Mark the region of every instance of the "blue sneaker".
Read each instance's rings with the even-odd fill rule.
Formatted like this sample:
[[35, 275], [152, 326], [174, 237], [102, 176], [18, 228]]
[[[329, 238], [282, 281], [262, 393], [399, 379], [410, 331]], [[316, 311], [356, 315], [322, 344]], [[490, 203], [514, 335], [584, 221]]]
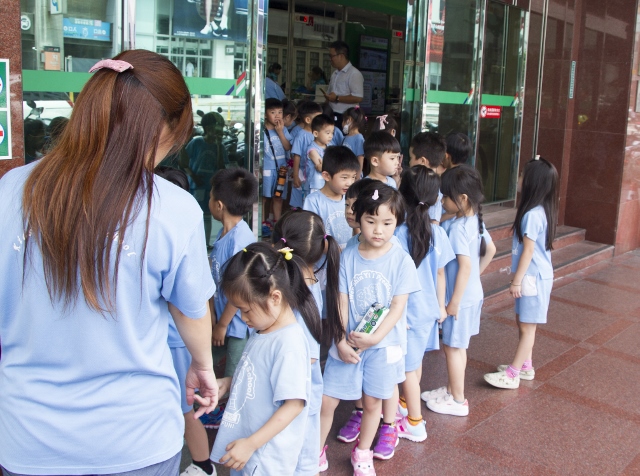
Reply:
[[220, 404], [222, 405], [217, 406], [213, 411], [208, 414], [204, 414], [199, 418], [205, 428], [210, 429], [218, 429], [222, 420], [225, 408], [225, 404]]

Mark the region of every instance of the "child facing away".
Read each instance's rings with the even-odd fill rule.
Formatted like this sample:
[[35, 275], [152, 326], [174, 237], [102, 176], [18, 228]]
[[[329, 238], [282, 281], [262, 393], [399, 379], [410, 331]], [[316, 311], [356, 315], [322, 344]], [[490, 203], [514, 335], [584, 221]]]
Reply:
[[284, 125], [287, 129], [293, 138], [295, 135], [293, 131], [298, 129], [299, 127], [296, 122], [297, 116], [298, 118], [296, 106], [294, 102], [287, 99], [282, 100], [283, 108], [283, 119]]
[[353, 206], [358, 196], [364, 188], [372, 179], [364, 178], [363, 179], [357, 180], [349, 187], [345, 195], [345, 218], [349, 226], [352, 230], [352, 236], [347, 243], [347, 246], [351, 245], [354, 239], [355, 238], [356, 242], [360, 233], [360, 228], [355, 218], [355, 213]]
[[[219, 171], [213, 178], [209, 205], [212, 217], [223, 224], [217, 236], [210, 255], [212, 276], [218, 290], [210, 301], [212, 312], [216, 319], [213, 329], [212, 342], [214, 366], [226, 357], [225, 377], [232, 376], [241, 357], [249, 335], [248, 327], [243, 321], [239, 310], [228, 299], [222, 288], [222, 270], [229, 259], [246, 246], [256, 241], [254, 234], [242, 216], [252, 210], [258, 193], [258, 184], [256, 179], [247, 169], [233, 168]], [[224, 403], [215, 412], [203, 418], [204, 427], [218, 428], [224, 409]]]
[[557, 189], [558, 173], [552, 164], [538, 156], [525, 166], [520, 185], [521, 197], [513, 227], [512, 268], [515, 272], [511, 281], [510, 293], [515, 299], [515, 311], [519, 332], [519, 341], [515, 356], [510, 365], [499, 365], [498, 372], [486, 374], [483, 379], [497, 388], [518, 389], [521, 380], [534, 380], [535, 372], [532, 362], [532, 353], [537, 325], [546, 323], [551, 291], [553, 284], [553, 266], [551, 260], [552, 243], [555, 237], [558, 205]]
[[[185, 422], [185, 430], [184, 437], [192, 457], [192, 463], [182, 472], [180, 476], [190, 476], [205, 473], [211, 476], [215, 470], [209, 458], [209, 449], [206, 431], [200, 419], [194, 417], [193, 405], [188, 405], [185, 385], [186, 377], [192, 358], [179, 334], [174, 320], [176, 311], [180, 312], [173, 305], [169, 304], [169, 310], [174, 318], [169, 320], [168, 343], [180, 387], [181, 406]], [[186, 174], [180, 170], [165, 166], [158, 166], [153, 170], [156, 174], [188, 192], [189, 192], [189, 182]]]
[[[338, 291], [340, 256], [340, 249], [335, 239], [326, 233], [322, 219], [315, 213], [299, 210], [286, 212], [274, 228], [272, 240], [276, 249], [293, 248], [293, 258], [299, 264], [306, 282], [317, 304], [319, 313], [321, 314], [324, 305], [330, 314], [338, 314]], [[304, 434], [304, 442], [294, 475], [305, 476], [318, 474], [318, 448], [320, 444], [320, 410], [322, 401], [323, 383], [320, 361], [320, 342], [314, 338], [308, 330], [300, 314], [296, 312], [296, 317], [305, 332], [310, 348], [311, 376], [311, 393], [308, 419]], [[320, 284], [314, 268], [319, 261], [323, 263], [326, 279], [326, 297], [323, 298]]]
[[291, 150], [292, 166], [292, 176], [293, 184], [290, 206], [301, 208], [304, 200], [303, 183], [306, 187], [306, 177], [305, 173], [307, 154], [309, 146], [314, 140], [314, 136], [311, 128], [311, 124], [314, 118], [322, 113], [322, 107], [317, 103], [310, 101], [303, 101], [297, 105], [299, 124], [300, 128], [294, 131], [294, 139]]
[[344, 196], [355, 181], [359, 170], [359, 164], [353, 152], [344, 146], [331, 146], [326, 148], [322, 165], [322, 172], [321, 176], [324, 182], [323, 187], [319, 190], [310, 194], [305, 201], [304, 209], [315, 213], [321, 217], [324, 223], [327, 233], [335, 239], [341, 248], [345, 247], [352, 235], [352, 231], [345, 218], [345, 201]]
[[427, 437], [426, 424], [421, 416], [420, 385], [423, 358], [425, 352], [439, 349], [438, 323], [443, 321], [447, 315], [445, 305], [446, 292], [445, 265], [455, 258], [451, 245], [445, 231], [439, 226], [432, 223], [429, 211], [438, 199], [441, 178], [432, 170], [423, 166], [415, 166], [403, 173], [400, 189], [407, 208], [406, 222], [395, 230], [403, 250], [410, 254], [417, 268], [421, 291], [410, 294], [407, 305], [407, 352], [405, 356], [405, 372], [406, 378], [402, 386], [403, 390], [399, 410], [403, 417], [397, 424], [398, 436], [416, 442], [424, 441]]
[[302, 271], [292, 258], [294, 251], [288, 248], [276, 250], [268, 243], [253, 243], [236, 254], [224, 269], [222, 282], [223, 290], [233, 305], [241, 310], [243, 321], [256, 331], [251, 334], [233, 377], [226, 377], [218, 381], [221, 394], [230, 389], [230, 397], [211, 454], [211, 459], [231, 468], [231, 475], [249, 475], [294, 474], [303, 444], [303, 435], [307, 426], [311, 384], [310, 350], [304, 331], [297, 321], [294, 311], [298, 311], [308, 330], [317, 341], [321, 335], [320, 318], [315, 300], [305, 281]]
[[455, 132], [446, 136], [446, 152], [447, 150], [444, 167], [448, 169], [459, 165], [468, 163], [470, 157], [472, 152], [472, 146], [471, 141], [465, 133]]
[[350, 149], [357, 157], [360, 164], [360, 168], [362, 172], [364, 157], [364, 138], [361, 131], [364, 131], [365, 127], [366, 117], [363, 112], [358, 106], [347, 109], [343, 115], [343, 124], [342, 129], [345, 136], [343, 140], [342, 144]]
[[400, 161], [400, 144], [394, 137], [387, 132], [383, 131], [379, 131], [371, 133], [364, 143], [364, 157], [363, 175], [368, 178], [381, 181], [393, 188], [397, 188], [397, 185], [392, 176], [397, 173], [398, 165]]
[[307, 177], [306, 188], [310, 194], [320, 189], [324, 186], [324, 180], [322, 176], [322, 169], [323, 157], [327, 148], [331, 143], [334, 133], [334, 121], [327, 115], [322, 114], [315, 117], [311, 123], [311, 127], [314, 138], [314, 140], [308, 147], [305, 172]]
[[283, 200], [287, 198], [287, 190], [286, 183], [283, 191], [276, 193], [278, 174], [287, 169], [287, 152], [291, 150], [291, 144], [292, 138], [285, 126], [283, 119], [283, 104], [278, 99], [270, 98], [265, 101], [265, 110], [264, 151], [262, 175], [263, 179], [263, 216], [266, 221], [271, 215], [270, 204], [273, 211], [273, 218], [276, 222], [281, 217]]
[[[320, 471], [328, 467], [325, 442], [332, 424], [335, 410], [340, 400], [355, 400], [363, 396], [363, 410], [359, 439], [351, 454], [354, 476], [375, 475], [372, 446], [379, 424], [383, 400], [391, 398], [398, 383], [404, 379], [403, 347], [406, 343], [406, 306], [408, 295], [420, 289], [415, 266], [407, 252], [389, 242], [397, 225], [404, 223], [404, 201], [396, 190], [383, 184], [374, 183], [373, 193], [360, 195], [355, 204], [356, 218], [361, 227], [363, 240], [359, 245], [347, 248], [342, 252], [340, 270], [340, 315], [327, 315], [327, 325], [331, 346], [325, 367], [323, 400], [321, 412], [321, 424]], [[383, 322], [377, 326], [374, 334], [354, 331], [367, 312], [377, 303], [390, 310]]]
[[442, 323], [442, 339], [447, 366], [448, 384], [435, 390], [423, 392], [421, 396], [429, 409], [437, 413], [459, 416], [467, 416], [469, 412], [468, 402], [464, 396], [464, 379], [466, 367], [466, 352], [471, 336], [479, 334], [481, 310], [484, 296], [480, 276], [493, 257], [496, 249], [483, 223], [481, 203], [483, 199], [482, 182], [479, 172], [472, 167], [463, 165], [445, 172], [442, 176], [443, 207], [447, 212], [456, 214], [456, 218], [449, 229], [448, 237], [456, 257], [445, 266], [447, 294], [446, 318]]
[[377, 116], [371, 127], [370, 133], [381, 131], [385, 131], [395, 138], [398, 130], [398, 124], [393, 115], [389, 114], [384, 114], [386, 115]]
[[[415, 135], [411, 142], [409, 151], [410, 157], [409, 166], [422, 165], [431, 169], [440, 176], [445, 170], [444, 163], [446, 155], [446, 144], [444, 139], [438, 134], [431, 132], [422, 132]], [[442, 193], [439, 191], [437, 203], [430, 209], [430, 216], [433, 223], [439, 224], [442, 216]]]

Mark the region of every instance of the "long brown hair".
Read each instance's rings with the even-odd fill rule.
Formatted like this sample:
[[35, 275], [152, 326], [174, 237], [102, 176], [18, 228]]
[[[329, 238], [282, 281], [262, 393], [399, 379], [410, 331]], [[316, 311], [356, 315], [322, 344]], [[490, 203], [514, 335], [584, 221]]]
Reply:
[[[130, 63], [134, 67], [121, 73], [105, 68], [97, 71], [87, 83], [80, 94], [68, 124], [55, 147], [33, 170], [26, 182], [23, 197], [23, 219], [27, 237], [24, 256], [26, 273], [30, 240], [34, 241], [41, 250], [45, 280], [51, 301], [61, 300], [65, 308], [76, 303], [81, 291], [88, 306], [101, 314], [115, 310], [115, 289], [117, 284], [120, 252], [128, 224], [146, 207], [148, 213], [152, 203], [154, 162], [159, 145], [173, 144], [169, 153], [177, 151], [189, 138], [193, 124], [190, 94], [178, 69], [166, 58], [147, 50], [129, 50], [113, 58]], [[116, 246], [115, 263], [113, 267], [110, 259], [114, 242]], [[147, 213], [144, 245], [148, 237], [149, 217]], [[158, 144], [164, 130], [166, 143]], [[144, 248], [139, 259], [144, 260]]]

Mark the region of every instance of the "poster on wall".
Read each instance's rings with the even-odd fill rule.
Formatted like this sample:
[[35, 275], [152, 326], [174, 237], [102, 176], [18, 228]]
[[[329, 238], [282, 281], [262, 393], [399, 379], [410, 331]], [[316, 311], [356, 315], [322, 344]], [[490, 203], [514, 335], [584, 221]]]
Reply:
[[363, 100], [360, 104], [360, 106], [366, 114], [372, 114], [383, 113], [385, 110], [385, 96], [387, 75], [385, 73], [366, 71], [361, 71], [364, 79]]
[[10, 95], [9, 80], [9, 59], [0, 59], [0, 160], [8, 160], [12, 158], [11, 143]]
[[204, 39], [217, 39], [244, 43], [247, 39], [247, 12], [248, 0], [174, 0], [174, 5], [172, 22], [173, 28], [172, 34], [175, 36]]

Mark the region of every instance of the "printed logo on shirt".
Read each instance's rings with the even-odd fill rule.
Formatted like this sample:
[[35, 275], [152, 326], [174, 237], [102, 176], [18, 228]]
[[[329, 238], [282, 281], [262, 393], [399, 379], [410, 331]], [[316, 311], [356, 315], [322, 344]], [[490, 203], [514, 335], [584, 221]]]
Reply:
[[221, 424], [229, 428], [233, 427], [240, 422], [241, 411], [247, 400], [255, 399], [256, 377], [253, 364], [247, 353], [243, 354], [235, 373], [232, 384], [232, 389], [226, 407]]
[[347, 223], [344, 211], [335, 211], [328, 216], [327, 221], [327, 230], [332, 237], [342, 246], [352, 237], [352, 230]]
[[350, 303], [355, 309], [358, 315], [354, 316], [357, 323], [361, 320], [372, 304], [377, 302], [389, 307], [391, 299], [392, 287], [390, 283], [382, 273], [371, 270], [367, 270], [355, 275], [350, 283], [349, 290], [349, 297]]

